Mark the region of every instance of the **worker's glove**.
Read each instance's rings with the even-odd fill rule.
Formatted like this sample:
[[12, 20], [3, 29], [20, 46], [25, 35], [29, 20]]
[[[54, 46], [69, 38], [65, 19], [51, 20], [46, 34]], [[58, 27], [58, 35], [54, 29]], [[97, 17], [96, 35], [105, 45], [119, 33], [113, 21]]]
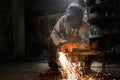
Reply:
[[60, 43], [63, 44], [67, 42], [67, 40], [60, 40]]
[[74, 44], [68, 42], [66, 43], [60, 46], [62, 47], [61, 48], [60, 47], [61, 51], [65, 52], [63, 51], [70, 53], [71, 53], [74, 47]]

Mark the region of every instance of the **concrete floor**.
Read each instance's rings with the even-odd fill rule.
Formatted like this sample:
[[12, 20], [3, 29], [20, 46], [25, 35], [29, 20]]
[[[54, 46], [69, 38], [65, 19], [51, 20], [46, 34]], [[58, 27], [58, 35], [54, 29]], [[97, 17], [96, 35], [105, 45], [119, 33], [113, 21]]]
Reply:
[[47, 63], [34, 62], [30, 62], [28, 63], [24, 63], [16, 64], [14, 63], [0, 64], [0, 80], [37, 80], [35, 79], [39, 78], [39, 76], [40, 72], [44, 72], [47, 68], [48, 69]]
[[[43, 54], [41, 54], [42, 58], [41, 56], [37, 61], [25, 62], [20, 62], [18, 63], [17, 61], [13, 63], [4, 63], [0, 64], [0, 80], [40, 80], [40, 76], [39, 78], [40, 73], [45, 72], [45, 69], [46, 71], [49, 67], [48, 66], [46, 53], [48, 52], [44, 51], [43, 50]], [[118, 74], [120, 75], [120, 66], [118, 63], [117, 65], [114, 63], [109, 63], [109, 65], [106, 65], [107, 69], [106, 67], [106, 71], [110, 71], [109, 70], [113, 73]]]
[[[47, 62], [43, 61], [45, 62], [41, 62], [37, 61], [38, 62], [30, 62], [15, 64], [17, 63], [12, 63], [0, 64], [0, 80], [38, 80], [39, 79], [39, 75], [40, 73], [46, 71], [44, 70], [48, 69], [48, 65]], [[120, 66], [115, 64], [110, 64], [109, 66], [110, 68], [109, 69], [114, 73], [120, 74]], [[108, 71], [108, 68], [105, 69]]]

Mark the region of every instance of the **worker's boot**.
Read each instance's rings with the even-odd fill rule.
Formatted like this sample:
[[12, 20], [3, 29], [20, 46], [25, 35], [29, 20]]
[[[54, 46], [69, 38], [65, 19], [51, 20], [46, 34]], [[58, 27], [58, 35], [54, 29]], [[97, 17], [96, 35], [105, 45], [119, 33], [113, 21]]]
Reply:
[[48, 67], [51, 67], [44, 72], [45, 73], [40, 73], [40, 76], [53, 76], [51, 75], [56, 76], [60, 75], [60, 71], [59, 71], [57, 63], [52, 63], [52, 65]]

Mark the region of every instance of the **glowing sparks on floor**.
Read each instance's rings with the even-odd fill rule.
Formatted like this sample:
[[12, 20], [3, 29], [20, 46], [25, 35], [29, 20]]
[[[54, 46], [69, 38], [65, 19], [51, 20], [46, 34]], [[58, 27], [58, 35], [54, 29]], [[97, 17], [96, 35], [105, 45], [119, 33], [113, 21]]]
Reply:
[[78, 70], [80, 71], [76, 71], [76, 69], [77, 65], [72, 63], [72, 62], [71, 58], [66, 55], [68, 53], [59, 52], [59, 59], [61, 67], [61, 71], [60, 69], [63, 79], [64, 80], [97, 80], [92, 76], [88, 75], [84, 75], [82, 71]]

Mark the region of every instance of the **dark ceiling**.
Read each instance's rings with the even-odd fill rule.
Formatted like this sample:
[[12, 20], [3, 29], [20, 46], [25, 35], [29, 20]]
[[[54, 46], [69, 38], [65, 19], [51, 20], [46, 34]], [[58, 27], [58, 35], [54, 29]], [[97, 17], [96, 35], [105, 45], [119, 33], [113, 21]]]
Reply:
[[38, 16], [43, 16], [56, 13], [63, 12], [65, 11], [67, 4], [65, 1], [66, 0], [26, 0], [25, 3], [25, 11], [27, 15]]

